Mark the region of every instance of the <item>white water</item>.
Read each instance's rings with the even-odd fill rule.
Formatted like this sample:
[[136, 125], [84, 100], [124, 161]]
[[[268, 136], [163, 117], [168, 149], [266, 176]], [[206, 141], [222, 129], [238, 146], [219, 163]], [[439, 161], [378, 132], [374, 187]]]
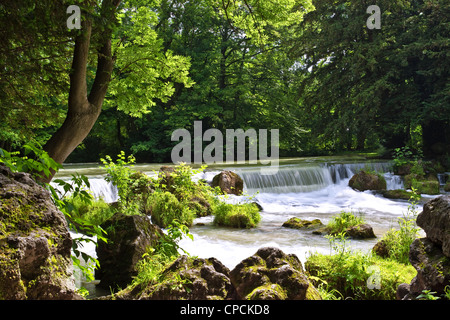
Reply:
[[[371, 192], [358, 192], [348, 187], [348, 180], [359, 170], [364, 168], [383, 173], [388, 183], [388, 189], [396, 189], [404, 187], [401, 179], [389, 172], [389, 164], [385, 162], [373, 163], [340, 163], [307, 161], [291, 164], [281, 165], [277, 174], [272, 176], [261, 176], [259, 167], [230, 167], [244, 179], [246, 196], [231, 196], [227, 201], [246, 201], [250, 196], [252, 201], [257, 201], [262, 207], [262, 220], [257, 228], [246, 230], [217, 227], [212, 224], [213, 217], [198, 218], [191, 230], [195, 240], [183, 239], [180, 243], [181, 247], [192, 255], [204, 258], [215, 257], [230, 268], [254, 253], [263, 246], [273, 246], [278, 247], [287, 253], [294, 253], [304, 262], [309, 252], [319, 252], [330, 253], [329, 241], [322, 236], [313, 235], [309, 232], [284, 228], [282, 224], [291, 217], [299, 217], [303, 219], [312, 219], [319, 218], [325, 225], [334, 214], [344, 210], [350, 210], [362, 214], [367, 222], [373, 226], [376, 236], [381, 237], [389, 228], [397, 226], [397, 218], [406, 212], [409, 203], [402, 201], [395, 201], [384, 198]], [[96, 197], [102, 197], [109, 203], [117, 200], [117, 188], [105, 181], [99, 169], [92, 166], [80, 168], [74, 167], [60, 173], [64, 176], [76, 171], [90, 177], [91, 190]], [[370, 240], [351, 240], [352, 249], [370, 250], [378, 239]], [[204, 172], [193, 178], [210, 181], [223, 168]], [[136, 168], [149, 174], [160, 165], [144, 165]], [[89, 254], [95, 256], [95, 247], [88, 246], [85, 250]], [[195, 225], [200, 222], [205, 225]]]
[[[232, 196], [230, 200], [239, 201], [246, 200], [249, 195], [262, 206], [262, 221], [257, 228], [249, 230], [239, 230], [212, 226], [213, 217], [196, 219], [205, 225], [192, 227], [191, 232], [194, 236], [194, 241], [187, 239], [180, 242], [181, 246], [191, 254], [204, 258], [215, 257], [231, 268], [263, 246], [275, 246], [288, 253], [295, 253], [303, 262], [310, 252], [330, 253], [329, 241], [322, 236], [312, 235], [310, 231], [293, 230], [282, 227], [283, 223], [291, 217], [298, 217], [304, 219], [320, 219], [325, 225], [332, 216], [344, 210], [349, 210], [364, 216], [367, 223], [371, 224], [377, 237], [381, 237], [389, 229], [397, 226], [397, 219], [406, 213], [409, 204], [405, 201], [392, 201], [369, 191], [359, 192], [348, 187], [348, 181], [357, 171], [365, 167], [384, 174], [388, 189], [396, 189], [403, 188], [402, 180], [388, 171], [389, 167], [387, 163], [359, 163], [355, 164], [306, 164], [281, 166], [277, 175], [271, 176], [261, 176], [259, 168], [233, 168], [243, 178], [248, 196], [240, 197]], [[351, 247], [355, 249], [370, 250], [378, 239], [352, 240]], [[209, 182], [219, 171], [207, 173], [204, 178]]]

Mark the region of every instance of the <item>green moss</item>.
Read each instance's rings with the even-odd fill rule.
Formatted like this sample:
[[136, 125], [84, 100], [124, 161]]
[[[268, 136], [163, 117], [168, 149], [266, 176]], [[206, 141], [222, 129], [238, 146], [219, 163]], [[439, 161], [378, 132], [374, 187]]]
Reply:
[[268, 283], [268, 284], [255, 288], [252, 292], [247, 295], [246, 299], [249, 300], [286, 300], [287, 298], [287, 294], [285, 290], [278, 284], [276, 284]]
[[439, 194], [440, 190], [440, 186], [438, 181], [432, 180], [417, 180], [413, 179], [411, 183], [411, 187], [416, 189], [419, 194], [424, 194], [435, 195]]
[[409, 200], [413, 194], [414, 193], [401, 189], [397, 189], [395, 190], [385, 190], [381, 191], [381, 193], [385, 198], [392, 199], [396, 199]]
[[315, 219], [311, 221], [307, 220], [303, 220], [299, 218], [295, 217], [293, 217], [281, 225], [284, 227], [296, 229], [301, 229], [305, 228], [310, 229], [318, 228], [324, 225], [322, 223], [319, 219]]

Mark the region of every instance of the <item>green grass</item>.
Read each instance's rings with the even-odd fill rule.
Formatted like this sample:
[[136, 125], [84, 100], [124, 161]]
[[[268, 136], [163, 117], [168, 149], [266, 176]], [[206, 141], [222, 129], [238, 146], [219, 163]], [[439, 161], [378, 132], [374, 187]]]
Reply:
[[305, 268], [314, 284], [320, 291], [323, 299], [389, 300], [395, 300], [398, 286], [402, 283], [410, 283], [413, 278], [417, 273], [413, 266], [400, 263], [391, 259], [384, 259], [374, 255], [358, 252], [347, 252], [333, 255], [315, 254], [310, 255], [305, 264]]

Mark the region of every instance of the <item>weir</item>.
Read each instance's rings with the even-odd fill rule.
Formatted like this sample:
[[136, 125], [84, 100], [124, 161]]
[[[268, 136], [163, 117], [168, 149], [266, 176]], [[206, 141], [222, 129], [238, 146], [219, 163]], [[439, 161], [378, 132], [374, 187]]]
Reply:
[[251, 193], [259, 191], [263, 193], [286, 193], [309, 192], [316, 191], [327, 187], [333, 184], [340, 184], [344, 181], [348, 181], [353, 175], [362, 169], [378, 173], [383, 174], [386, 179], [388, 189], [398, 189], [404, 187], [401, 178], [392, 174], [391, 169], [392, 165], [388, 162], [370, 162], [365, 163], [354, 163], [336, 164], [332, 163], [310, 164], [281, 166], [276, 174], [272, 175], [260, 175], [260, 168], [239, 168], [235, 170], [242, 178], [248, 192]]
[[[387, 182], [387, 189], [399, 189], [403, 188], [403, 184], [402, 179], [391, 172], [392, 163], [386, 162], [335, 163], [326, 162], [321, 163], [306, 163], [287, 165], [280, 165], [276, 174], [270, 175], [261, 175], [261, 166], [252, 166], [228, 168], [223, 169], [234, 171], [241, 176], [244, 182], [245, 190], [250, 194], [257, 192], [264, 193], [273, 193], [277, 194], [288, 193], [305, 193], [320, 190], [332, 185], [337, 185], [347, 183], [350, 178], [361, 169], [383, 174]], [[116, 187], [99, 176], [89, 177], [91, 186], [90, 190], [96, 198], [102, 198], [109, 203], [114, 202], [118, 200], [118, 195]], [[219, 173], [221, 169], [215, 171], [209, 171], [193, 178], [198, 179], [204, 179], [210, 182], [214, 176]]]

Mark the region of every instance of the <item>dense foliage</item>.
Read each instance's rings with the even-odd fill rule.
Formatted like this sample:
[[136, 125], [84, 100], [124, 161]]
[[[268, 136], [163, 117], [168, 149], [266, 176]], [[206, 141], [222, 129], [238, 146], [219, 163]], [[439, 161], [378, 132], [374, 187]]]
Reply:
[[[102, 41], [101, 34], [111, 29], [111, 48], [115, 63], [101, 113], [89, 135], [69, 158], [70, 162], [95, 161], [108, 154], [116, 154], [121, 150], [134, 154], [138, 162], [159, 162], [170, 160], [170, 152], [174, 145], [170, 135], [178, 128], [192, 129], [195, 120], [203, 120], [203, 128], [227, 129], [232, 128], [280, 128], [280, 154], [284, 156], [322, 154], [347, 150], [386, 150], [408, 146], [413, 153], [441, 157], [441, 161], [448, 165], [449, 158], [445, 156], [449, 141], [449, 26], [450, 4], [443, 0], [409, 1], [380, 1], [382, 29], [366, 28], [367, 4], [342, 0], [326, 1], [321, 0], [227, 1], [134, 0], [110, 2], [119, 4], [110, 25], [106, 23], [103, 8], [109, 2], [82, 4], [82, 10], [95, 18], [87, 76], [88, 88], [96, 78], [95, 54]], [[33, 136], [43, 145], [64, 121], [69, 90], [70, 63], [73, 57], [73, 43], [78, 31], [65, 29], [67, 2], [62, 1], [7, 1], [0, 5], [0, 16], [2, 27], [0, 69], [0, 115], [2, 119], [0, 134], [0, 146], [8, 150], [16, 149]]]

